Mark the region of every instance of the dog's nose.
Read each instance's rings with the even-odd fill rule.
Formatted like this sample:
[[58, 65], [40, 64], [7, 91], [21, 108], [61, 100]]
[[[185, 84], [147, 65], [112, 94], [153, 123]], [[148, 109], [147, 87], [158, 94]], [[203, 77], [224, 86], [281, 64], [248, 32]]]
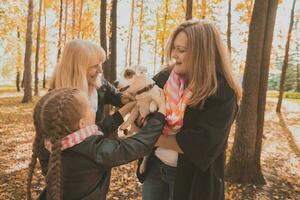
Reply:
[[117, 89], [119, 84], [119, 81], [116, 80], [115, 82], [114, 80], [114, 85]]

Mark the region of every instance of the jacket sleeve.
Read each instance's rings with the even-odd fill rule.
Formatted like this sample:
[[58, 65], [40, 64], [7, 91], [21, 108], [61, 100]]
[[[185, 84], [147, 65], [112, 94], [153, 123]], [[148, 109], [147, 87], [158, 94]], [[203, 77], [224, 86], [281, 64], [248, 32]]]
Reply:
[[88, 154], [91, 155], [93, 160], [100, 166], [105, 168], [109, 168], [120, 165], [125, 164], [142, 157], [150, 153], [154, 145], [162, 131], [163, 126], [165, 122], [164, 117], [161, 113], [156, 113], [153, 117], [149, 119], [146, 126], [141, 129], [138, 133], [132, 136], [125, 139], [121, 139], [117, 138], [115, 139], [105, 138], [99, 139], [94, 141], [91, 146]]
[[118, 107], [124, 106], [123, 105], [121, 101], [122, 93], [117, 90], [110, 82], [105, 79], [103, 79], [103, 87], [105, 87], [104, 99], [104, 104], [108, 104]]
[[113, 114], [114, 115], [109, 115], [105, 116], [103, 120], [96, 122], [97, 126], [99, 127], [104, 134], [105, 136], [109, 136], [109, 134], [114, 133], [123, 122], [123, 119], [120, 113], [118, 111]]
[[202, 109], [191, 109], [193, 113], [185, 113], [188, 114], [192, 114], [195, 121], [193, 121], [194, 124], [188, 128], [183, 127], [180, 132], [177, 133], [176, 138], [178, 144], [183, 151], [184, 156], [185, 156], [193, 163], [203, 171], [205, 171], [220, 154], [224, 151], [226, 146], [230, 128], [234, 120], [237, 109], [236, 99], [233, 90], [222, 83], [218, 89], [215, 95], [207, 99]]

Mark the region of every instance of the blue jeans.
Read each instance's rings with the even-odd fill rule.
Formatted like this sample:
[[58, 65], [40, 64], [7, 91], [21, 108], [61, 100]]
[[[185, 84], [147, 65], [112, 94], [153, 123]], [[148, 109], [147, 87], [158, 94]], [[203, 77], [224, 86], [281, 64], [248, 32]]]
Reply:
[[176, 171], [176, 167], [169, 166], [165, 164], [161, 161], [155, 156], [154, 155], [153, 163], [151, 163], [151, 167], [150, 167], [145, 180], [142, 187], [142, 199], [145, 200], [173, 200], [173, 195], [175, 179]]

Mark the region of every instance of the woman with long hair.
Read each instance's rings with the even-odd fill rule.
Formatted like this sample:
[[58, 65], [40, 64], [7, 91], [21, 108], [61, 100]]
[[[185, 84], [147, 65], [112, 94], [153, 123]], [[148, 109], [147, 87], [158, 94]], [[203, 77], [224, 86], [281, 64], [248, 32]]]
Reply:
[[157, 147], [152, 153], [146, 166], [146, 173], [137, 175], [143, 181], [142, 200], [215, 200], [224, 199], [224, 176], [225, 152], [230, 128], [235, 118], [241, 96], [241, 90], [239, 85], [233, 77], [228, 49], [223, 42], [220, 33], [213, 24], [205, 20], [188, 20], [177, 27], [171, 35], [167, 48], [167, 60], [173, 62], [153, 78], [158, 86], [163, 88], [166, 98], [166, 124], [156, 145]]

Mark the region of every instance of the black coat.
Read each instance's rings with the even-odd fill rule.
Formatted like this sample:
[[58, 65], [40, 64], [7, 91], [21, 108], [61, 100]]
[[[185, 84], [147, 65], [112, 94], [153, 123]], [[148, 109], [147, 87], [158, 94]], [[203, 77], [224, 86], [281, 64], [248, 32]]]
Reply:
[[[68, 200], [105, 200], [108, 191], [110, 179], [110, 172], [112, 167], [128, 163], [149, 154], [158, 138], [161, 132], [165, 122], [164, 117], [161, 113], [155, 113], [148, 121], [147, 125], [144, 127], [135, 135], [125, 139], [112, 139], [102, 136], [92, 136], [88, 138], [81, 143], [63, 151], [62, 154], [62, 176], [61, 174], [63, 199]], [[39, 199], [46, 199], [46, 189], [45, 189]], [[42, 171], [46, 172], [46, 168]]]
[[[225, 154], [230, 128], [237, 112], [237, 106], [236, 97], [233, 90], [229, 86], [225, 79], [222, 75], [218, 74], [218, 86], [216, 94], [207, 99], [202, 109], [194, 108], [187, 106], [183, 121], [183, 126], [180, 131], [176, 134], [176, 139], [178, 144], [184, 153], [178, 155], [178, 159], [174, 192], [174, 200], [224, 200], [224, 176]], [[168, 79], [170, 72], [165, 70], [158, 74], [153, 78], [157, 85], [162, 88]], [[146, 170], [150, 167], [154, 154], [152, 153], [149, 160]]]
[[121, 99], [122, 93], [120, 93], [110, 82], [103, 78], [102, 82], [102, 86], [97, 90], [98, 98], [98, 108], [96, 114], [96, 121], [102, 121], [102, 120], [104, 117], [104, 105], [108, 105], [106, 104], [112, 105], [116, 107], [121, 107], [122, 105]]

